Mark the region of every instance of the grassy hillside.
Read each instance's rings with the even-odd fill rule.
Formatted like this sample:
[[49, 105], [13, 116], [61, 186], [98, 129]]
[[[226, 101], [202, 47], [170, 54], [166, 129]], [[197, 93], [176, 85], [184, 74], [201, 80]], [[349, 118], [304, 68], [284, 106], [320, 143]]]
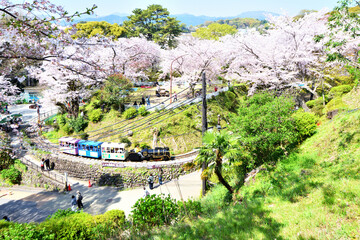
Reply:
[[[158, 239], [275, 239], [360, 239], [360, 111], [349, 111], [345, 110], [337, 115], [333, 120], [322, 123], [318, 128], [317, 133], [302, 144], [297, 151], [281, 161], [275, 166], [263, 166], [258, 174], [254, 177], [229, 200], [225, 189], [220, 186], [215, 187], [202, 201], [206, 213], [195, 221], [178, 224], [169, 231], [160, 231], [153, 232], [151, 237]], [[343, 97], [344, 101], [352, 101], [351, 107], [360, 107], [355, 103], [360, 91], [354, 91]], [[238, 200], [244, 198], [243, 203]]]

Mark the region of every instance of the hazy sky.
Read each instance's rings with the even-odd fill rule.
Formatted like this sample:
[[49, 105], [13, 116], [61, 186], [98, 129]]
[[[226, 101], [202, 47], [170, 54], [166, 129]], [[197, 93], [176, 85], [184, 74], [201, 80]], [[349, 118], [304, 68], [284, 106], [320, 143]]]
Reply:
[[[152, 4], [159, 4], [166, 8], [170, 11], [170, 14], [178, 14], [187, 13], [195, 15], [220, 16], [234, 16], [247, 11], [266, 11], [278, 13], [287, 13], [291, 15], [296, 15], [301, 9], [310, 9], [319, 10], [323, 8], [333, 9], [338, 0], [49, 0], [53, 3], [64, 6], [66, 10], [71, 12], [84, 10], [86, 7], [90, 7], [95, 3], [98, 7], [95, 13], [99, 16], [108, 15], [114, 13], [123, 13], [128, 15], [136, 8], [141, 8], [143, 9]], [[23, 2], [20, 0], [15, 0], [12, 2]]]

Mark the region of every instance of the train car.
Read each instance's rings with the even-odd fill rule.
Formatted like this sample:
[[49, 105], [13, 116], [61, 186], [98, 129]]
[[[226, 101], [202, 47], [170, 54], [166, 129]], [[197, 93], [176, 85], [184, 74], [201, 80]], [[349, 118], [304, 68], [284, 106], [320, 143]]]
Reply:
[[77, 139], [70, 137], [63, 137], [59, 139], [60, 149], [62, 152], [74, 155], [78, 155], [78, 143], [80, 140], [81, 139]]
[[79, 147], [78, 154], [80, 156], [95, 158], [101, 158], [101, 146], [103, 142], [99, 142], [84, 140], [82, 140], [78, 142], [78, 149]]
[[162, 160], [166, 161], [170, 159], [171, 157], [170, 152], [168, 147], [163, 147], [165, 148], [146, 149], [144, 149], [141, 151], [143, 156], [147, 159], [150, 160]]
[[129, 154], [128, 151], [125, 150], [126, 144], [122, 143], [116, 143], [106, 142], [101, 144], [101, 158], [105, 160], [105, 159], [116, 160], [120, 160], [125, 161], [127, 158]]

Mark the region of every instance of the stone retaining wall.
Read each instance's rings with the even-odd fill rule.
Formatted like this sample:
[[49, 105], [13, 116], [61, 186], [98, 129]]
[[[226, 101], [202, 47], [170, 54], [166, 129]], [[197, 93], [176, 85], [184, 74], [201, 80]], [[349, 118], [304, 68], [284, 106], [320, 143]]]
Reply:
[[[99, 164], [90, 165], [86, 164], [53, 157], [51, 157], [50, 162], [55, 162], [55, 167], [54, 169], [63, 174], [67, 172], [69, 176], [86, 181], [90, 180], [100, 186], [114, 186], [122, 189], [142, 186], [147, 184], [147, 179], [151, 173], [153, 174], [155, 183], [157, 183], [160, 172], [159, 168], [155, 169], [139, 168], [113, 168], [103, 167]], [[184, 169], [183, 165], [169, 165], [171, 166], [162, 167], [163, 174], [163, 182], [178, 178], [180, 176], [197, 170], [193, 167]]]

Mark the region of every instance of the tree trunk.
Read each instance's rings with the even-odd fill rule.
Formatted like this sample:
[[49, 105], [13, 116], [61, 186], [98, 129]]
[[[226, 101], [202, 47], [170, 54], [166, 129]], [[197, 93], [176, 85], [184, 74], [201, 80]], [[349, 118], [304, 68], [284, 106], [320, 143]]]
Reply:
[[216, 174], [218, 178], [220, 183], [226, 187], [231, 194], [235, 191], [233, 189], [223, 177], [221, 173], [221, 162], [217, 161], [216, 163], [215, 170], [215, 174]]

